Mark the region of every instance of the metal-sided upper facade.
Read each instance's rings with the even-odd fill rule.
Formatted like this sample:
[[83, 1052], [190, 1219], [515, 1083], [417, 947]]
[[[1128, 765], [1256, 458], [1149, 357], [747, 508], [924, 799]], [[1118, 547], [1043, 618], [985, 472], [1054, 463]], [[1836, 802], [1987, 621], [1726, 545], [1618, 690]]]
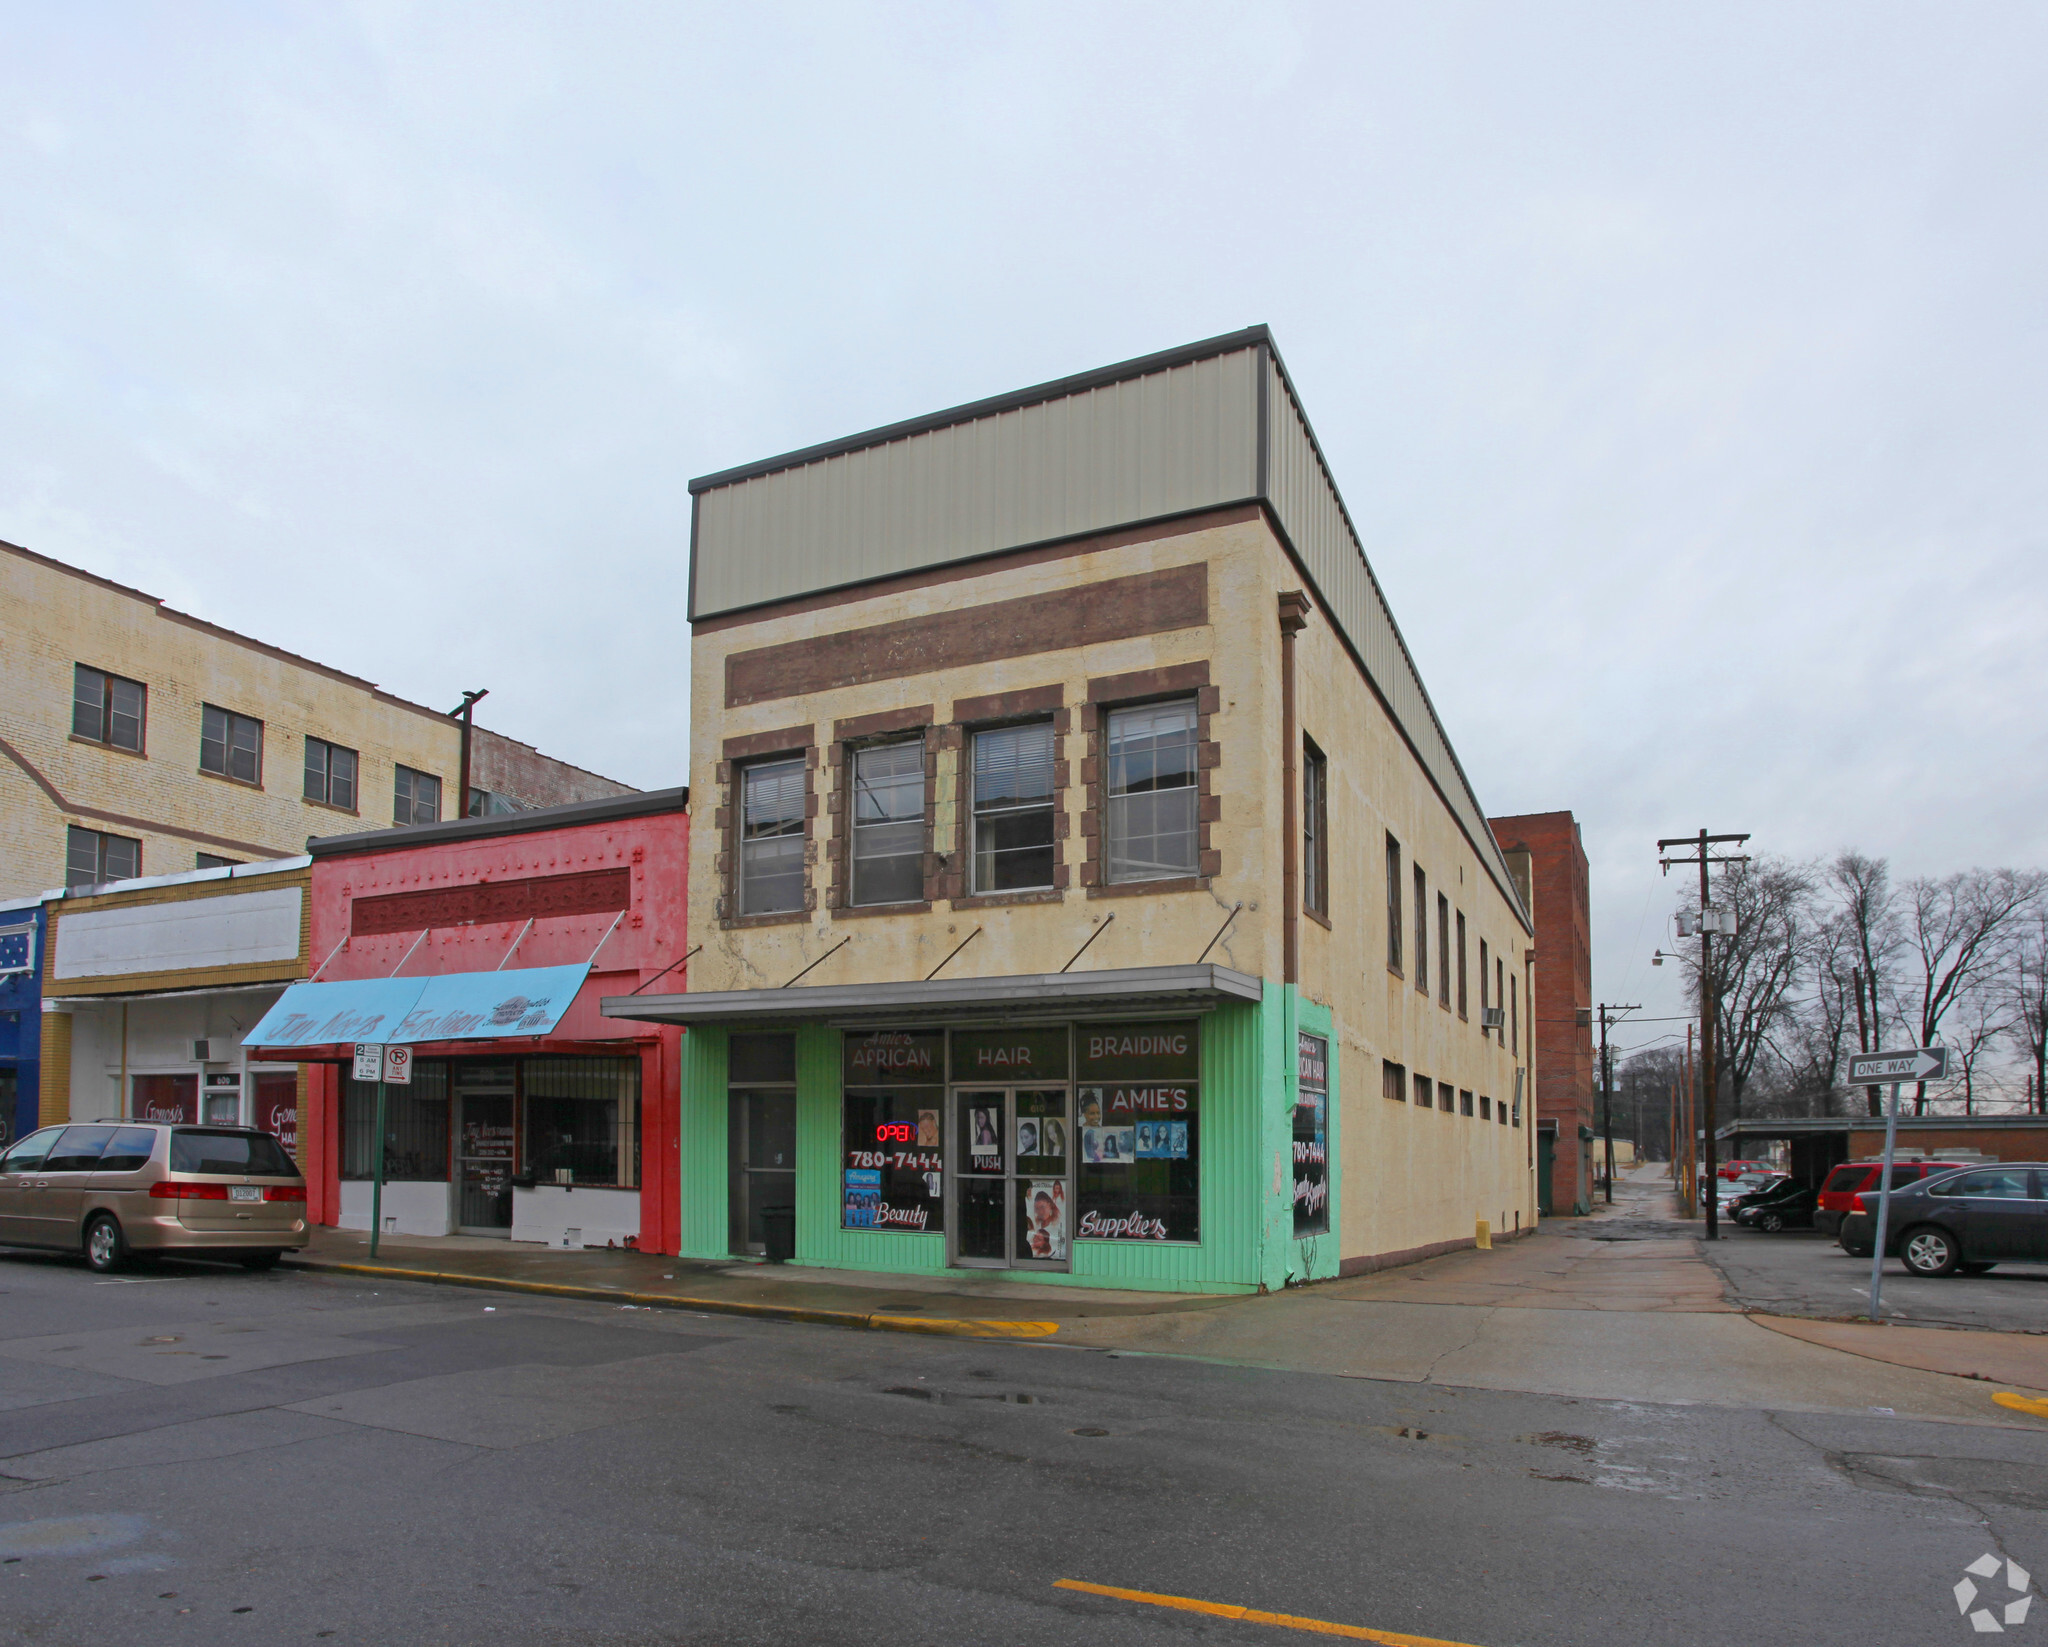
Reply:
[[694, 479], [689, 614], [692, 622], [1016, 550], [1236, 504], [1259, 503], [1510, 906], [1528, 927], [1528, 913], [1402, 637], [1266, 326], [1235, 333]]

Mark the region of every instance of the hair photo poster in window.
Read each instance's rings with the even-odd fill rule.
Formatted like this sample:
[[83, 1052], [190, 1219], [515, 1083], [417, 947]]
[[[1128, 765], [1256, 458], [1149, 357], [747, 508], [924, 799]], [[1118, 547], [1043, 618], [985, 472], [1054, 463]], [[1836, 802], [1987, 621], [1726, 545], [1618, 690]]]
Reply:
[[942, 1116], [944, 1036], [942, 1032], [879, 1031], [844, 1034], [843, 1169], [842, 1228], [937, 1232], [943, 1230], [944, 1168]]
[[1199, 1025], [1189, 1022], [1083, 1025], [1076, 1029], [1079, 1153], [1076, 1238], [1195, 1243], [1199, 1238]]
[[1297, 1094], [1293, 1115], [1293, 1233], [1297, 1238], [1323, 1233], [1328, 1229], [1327, 1137], [1327, 1069], [1328, 1043], [1324, 1038], [1303, 1033], [1297, 1035], [1298, 1063]]

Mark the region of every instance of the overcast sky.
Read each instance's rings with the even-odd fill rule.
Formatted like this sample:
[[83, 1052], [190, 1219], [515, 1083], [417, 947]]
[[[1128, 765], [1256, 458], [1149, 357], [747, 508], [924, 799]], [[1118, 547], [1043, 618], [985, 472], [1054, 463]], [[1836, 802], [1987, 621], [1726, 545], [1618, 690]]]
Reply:
[[100, 5], [0, 4], [0, 535], [442, 707], [485, 685], [489, 725], [650, 788], [686, 778], [685, 565], [690, 475], [1261, 321], [1271, 323], [1441, 714], [1489, 811], [1574, 810], [1594, 865], [1597, 993], [1674, 1011], [1675, 968], [1647, 969], [1669, 903], [1652, 842], [1704, 824], [1800, 855], [1855, 843], [1912, 871], [2048, 860], [2042, 707], [2048, 669], [2048, 8], [2033, 4], [1155, 5]]

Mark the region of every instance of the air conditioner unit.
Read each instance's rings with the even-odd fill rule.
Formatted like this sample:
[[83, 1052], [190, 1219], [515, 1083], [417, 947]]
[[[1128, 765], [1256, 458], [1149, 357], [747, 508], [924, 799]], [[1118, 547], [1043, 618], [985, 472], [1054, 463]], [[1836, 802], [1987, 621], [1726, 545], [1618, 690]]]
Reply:
[[1482, 1027], [1489, 1030], [1504, 1027], [1504, 1009], [1497, 1007], [1484, 1007], [1482, 1011]]
[[203, 1063], [225, 1061], [226, 1055], [226, 1043], [216, 1039], [196, 1039], [191, 1042], [191, 1055], [193, 1060]]

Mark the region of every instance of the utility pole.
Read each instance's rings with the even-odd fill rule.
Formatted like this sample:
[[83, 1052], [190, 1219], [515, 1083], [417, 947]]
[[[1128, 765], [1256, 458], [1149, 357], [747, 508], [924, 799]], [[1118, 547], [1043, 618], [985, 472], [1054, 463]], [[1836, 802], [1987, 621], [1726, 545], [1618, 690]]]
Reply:
[[[1707, 917], [1710, 906], [1709, 865], [1747, 863], [1747, 856], [1712, 856], [1712, 845], [1745, 842], [1751, 837], [1746, 833], [1712, 835], [1704, 827], [1694, 836], [1659, 840], [1660, 865], [1666, 875], [1671, 867], [1698, 864], [1701, 911], [1700, 1022], [1701, 1046], [1700, 1087], [1704, 1149], [1704, 1181], [1707, 1186], [1704, 1239], [1718, 1240], [1718, 1149], [1715, 1135], [1717, 1086], [1715, 1027], [1718, 1003], [1712, 972], [1712, 934]], [[1672, 858], [1663, 855], [1668, 848], [1696, 845], [1697, 857]]]
[[1605, 1198], [1607, 1204], [1612, 1205], [1614, 1169], [1612, 1064], [1608, 1040], [1610, 1014], [1622, 1014], [1640, 1009], [1638, 1005], [1621, 1006], [1603, 1003], [1599, 1007], [1603, 1127], [1605, 1143]]
[[469, 816], [472, 762], [473, 710], [476, 702], [488, 694], [488, 689], [464, 690], [462, 703], [449, 713], [451, 718], [459, 720], [461, 726], [460, 741], [458, 791], [451, 818], [458, 821]]

